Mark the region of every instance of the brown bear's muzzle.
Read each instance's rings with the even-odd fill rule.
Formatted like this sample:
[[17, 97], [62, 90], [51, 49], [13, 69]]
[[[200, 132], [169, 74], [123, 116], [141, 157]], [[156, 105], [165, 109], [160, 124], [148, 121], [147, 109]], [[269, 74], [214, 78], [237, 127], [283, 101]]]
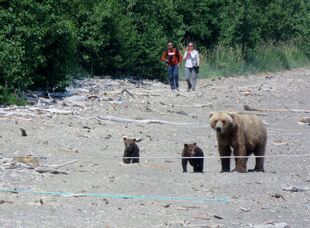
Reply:
[[221, 122], [217, 122], [215, 128], [216, 132], [219, 134], [223, 133], [223, 127]]

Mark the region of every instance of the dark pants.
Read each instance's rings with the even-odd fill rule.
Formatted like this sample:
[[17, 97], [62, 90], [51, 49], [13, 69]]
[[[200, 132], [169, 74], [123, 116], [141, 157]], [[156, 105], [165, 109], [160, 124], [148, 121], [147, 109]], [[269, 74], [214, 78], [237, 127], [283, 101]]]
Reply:
[[178, 65], [168, 65], [168, 79], [172, 90], [173, 89], [178, 89], [179, 87], [179, 81], [178, 83], [179, 79], [178, 70]]

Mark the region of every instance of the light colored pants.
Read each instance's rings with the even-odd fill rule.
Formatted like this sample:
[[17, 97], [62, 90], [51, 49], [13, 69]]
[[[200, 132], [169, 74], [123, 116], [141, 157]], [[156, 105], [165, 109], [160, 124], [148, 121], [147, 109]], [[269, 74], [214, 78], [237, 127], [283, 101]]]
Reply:
[[198, 74], [195, 72], [194, 68], [189, 68], [185, 67], [185, 79], [189, 85], [192, 85], [187, 89], [190, 89], [195, 90], [197, 78]]

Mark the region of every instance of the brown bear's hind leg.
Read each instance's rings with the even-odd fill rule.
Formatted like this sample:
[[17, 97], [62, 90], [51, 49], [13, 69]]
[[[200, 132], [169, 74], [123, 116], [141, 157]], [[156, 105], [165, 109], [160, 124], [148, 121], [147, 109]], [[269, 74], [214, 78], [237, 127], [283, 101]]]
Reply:
[[194, 161], [193, 166], [193, 171], [196, 172], [203, 172], [203, 162], [204, 162], [202, 157], [202, 159], [198, 158], [200, 159], [196, 159], [196, 161]]
[[[255, 168], [248, 171], [251, 172], [264, 172], [264, 157], [255, 157], [256, 161]], [[266, 145], [258, 147], [254, 152], [254, 155], [257, 156], [264, 156], [265, 154], [265, 146]]]
[[136, 152], [132, 154], [132, 158], [133, 156], [134, 158], [133, 157], [131, 161], [133, 162], [131, 163], [139, 163], [139, 153], [137, 150]]

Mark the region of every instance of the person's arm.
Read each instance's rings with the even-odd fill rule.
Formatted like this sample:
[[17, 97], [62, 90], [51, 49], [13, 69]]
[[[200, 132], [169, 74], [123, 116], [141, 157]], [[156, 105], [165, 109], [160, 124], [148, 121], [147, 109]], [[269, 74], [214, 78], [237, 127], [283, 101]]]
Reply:
[[167, 60], [167, 53], [168, 52], [164, 51], [161, 58], [161, 62], [163, 62]]
[[196, 59], [197, 57], [197, 66], [201, 65], [200, 64], [200, 59], [198, 51], [196, 51], [197, 55]]
[[179, 60], [178, 64], [180, 64], [182, 62], [183, 58], [179, 50], [178, 53], [177, 53], [179, 57]]
[[186, 60], [188, 56], [187, 55], [188, 52], [186, 50], [183, 56], [183, 60]]

